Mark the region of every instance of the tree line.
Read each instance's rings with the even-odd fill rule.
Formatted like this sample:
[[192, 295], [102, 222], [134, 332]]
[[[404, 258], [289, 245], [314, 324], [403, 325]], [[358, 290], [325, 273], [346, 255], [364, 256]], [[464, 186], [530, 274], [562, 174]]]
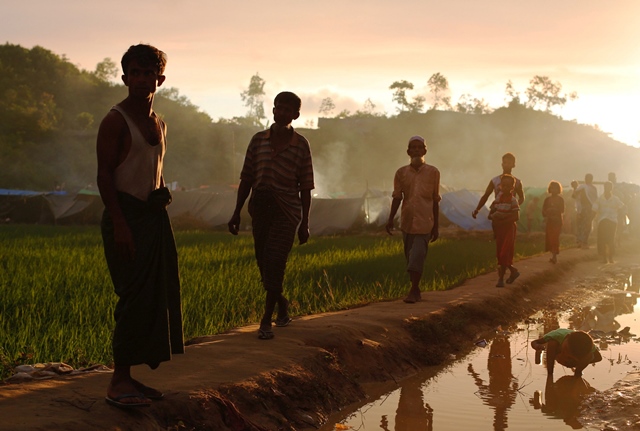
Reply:
[[[326, 193], [363, 193], [367, 187], [389, 189], [395, 169], [406, 162], [406, 134], [424, 134], [429, 143], [428, 159], [443, 169], [443, 183], [456, 187], [473, 188], [477, 182], [483, 183], [498, 170], [501, 153], [511, 151], [519, 155], [517, 173], [530, 185], [543, 185], [553, 177], [562, 180], [550, 166], [549, 160], [563, 160], [564, 175], [580, 179], [587, 170], [599, 177], [597, 169], [617, 172], [620, 179], [625, 180], [624, 170], [637, 156], [638, 151], [617, 142], [592, 127], [565, 121], [550, 112], [576, 97], [575, 93], [565, 94], [560, 84], [544, 76], [535, 76], [522, 94], [507, 82], [505, 106], [494, 109], [481, 99], [464, 94], [455, 104], [451, 100], [448, 80], [437, 72], [428, 81], [429, 94], [416, 94], [412, 83], [401, 80], [390, 85], [397, 111], [394, 115], [379, 114], [369, 98], [357, 112], [342, 111], [332, 116], [336, 106], [330, 98], [323, 99], [318, 113], [324, 117], [318, 128], [302, 130], [311, 141], [319, 187]], [[96, 173], [95, 140], [98, 124], [110, 106], [126, 97], [126, 88], [113, 79], [120, 75], [118, 65], [107, 57], [92, 70], [81, 70], [67, 59], [41, 47], [28, 49], [8, 43], [0, 46], [0, 188], [51, 190], [58, 184], [74, 189], [93, 185]], [[268, 125], [264, 107], [265, 80], [256, 72], [239, 96], [247, 109], [245, 116], [214, 120], [175, 88], [163, 88], [156, 94], [155, 109], [169, 124], [168, 141], [169, 150], [165, 168], [166, 181], [176, 181], [187, 189], [224, 190], [237, 183], [246, 146], [252, 134]]]
[[[455, 105], [451, 99], [451, 91], [448, 80], [445, 76], [438, 72], [430, 76], [427, 82], [428, 94], [411, 94], [415, 88], [414, 84], [406, 80], [395, 81], [388, 87], [392, 92], [392, 99], [396, 106], [397, 114], [410, 113], [422, 113], [428, 110], [438, 110], [451, 111], [469, 114], [489, 114], [495, 110], [482, 98], [478, 98], [466, 93], [461, 95]], [[563, 92], [561, 83], [553, 80], [547, 76], [535, 75], [530, 81], [523, 94], [515, 90], [512, 81], [507, 82], [505, 88], [505, 96], [506, 106], [521, 106], [550, 113], [556, 108], [561, 108], [569, 101], [577, 100], [578, 96], [576, 92], [567, 93]], [[267, 119], [264, 108], [265, 87], [265, 80], [257, 73], [250, 78], [249, 86], [241, 94], [241, 98], [247, 108], [246, 116], [235, 121], [259, 126], [265, 124]], [[382, 117], [386, 115], [376, 112], [376, 106], [369, 97], [365, 102], [362, 110], [357, 110], [353, 113], [345, 109], [334, 115], [336, 106], [331, 96], [322, 99], [318, 112], [319, 116], [331, 118], [368, 117], [377, 116]], [[428, 99], [432, 103], [427, 107]]]

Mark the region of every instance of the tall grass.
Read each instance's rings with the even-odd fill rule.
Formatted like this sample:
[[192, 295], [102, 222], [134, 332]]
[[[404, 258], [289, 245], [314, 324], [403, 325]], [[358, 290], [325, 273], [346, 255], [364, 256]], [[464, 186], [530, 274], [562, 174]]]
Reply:
[[[15, 364], [56, 361], [63, 361], [77, 367], [97, 363], [110, 363], [113, 314], [116, 299], [104, 259], [99, 227], [0, 226], [0, 378], [6, 377]], [[295, 246], [290, 256], [285, 279], [285, 293], [291, 302], [291, 314], [300, 315], [347, 308], [402, 297], [408, 289], [400, 235], [388, 236], [365, 235], [313, 238], [304, 246]], [[225, 332], [231, 328], [257, 322], [263, 309], [264, 296], [254, 255], [251, 235], [234, 236], [218, 232], [176, 231], [181, 277], [185, 338]], [[423, 290], [442, 290], [457, 285], [465, 279], [493, 269], [495, 265], [495, 244], [487, 238], [441, 239], [430, 246], [422, 286]], [[543, 237], [518, 240], [517, 255], [527, 256], [542, 252]]]

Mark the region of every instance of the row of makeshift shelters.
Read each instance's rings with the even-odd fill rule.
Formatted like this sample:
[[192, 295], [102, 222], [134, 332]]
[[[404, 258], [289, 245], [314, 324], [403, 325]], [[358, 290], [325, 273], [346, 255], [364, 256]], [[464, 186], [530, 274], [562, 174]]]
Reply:
[[[0, 222], [11, 223], [71, 225], [76, 224], [99, 224], [104, 207], [97, 191], [86, 188], [74, 193], [63, 191], [43, 192], [0, 189]], [[391, 202], [390, 192], [368, 190], [363, 196], [344, 198], [322, 198], [314, 197], [310, 214], [310, 230], [312, 235], [330, 235], [384, 227], [388, 219]], [[173, 193], [173, 201], [167, 210], [175, 226], [207, 228], [225, 228], [236, 204], [236, 192], [232, 190], [220, 192], [213, 192], [200, 190], [182, 191], [177, 190]], [[487, 207], [483, 208], [476, 219], [470, 217], [481, 196], [482, 192], [466, 190], [449, 190], [443, 187], [441, 191], [440, 218], [442, 226], [454, 225], [466, 230], [491, 230]], [[541, 230], [543, 226], [541, 214], [542, 201], [546, 195], [546, 190], [541, 188], [526, 188], [527, 197], [521, 211], [520, 230]], [[573, 207], [569, 198], [565, 216], [566, 224], [569, 231]], [[242, 219], [244, 229], [250, 229], [250, 216], [245, 212]]]

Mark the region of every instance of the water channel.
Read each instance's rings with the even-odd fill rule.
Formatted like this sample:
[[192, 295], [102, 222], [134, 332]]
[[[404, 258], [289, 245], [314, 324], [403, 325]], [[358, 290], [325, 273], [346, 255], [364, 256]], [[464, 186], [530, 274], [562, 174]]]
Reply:
[[[482, 339], [474, 341], [477, 347], [469, 354], [460, 358], [454, 358], [446, 365], [425, 370], [421, 373], [372, 395], [375, 400], [348, 409], [332, 419], [320, 431], [348, 430], [418, 431], [427, 430], [511, 430], [524, 431], [535, 430], [556, 431], [583, 428], [576, 418], [581, 397], [591, 392], [608, 390], [631, 371], [637, 371], [640, 365], [640, 307], [637, 300], [640, 287], [640, 268], [610, 280], [598, 304], [559, 311], [541, 311], [523, 321], [508, 327], [499, 327]], [[586, 367], [582, 379], [574, 378], [572, 370], [556, 364], [553, 379], [547, 379], [544, 355], [540, 364], [535, 364], [534, 350], [529, 346], [531, 341], [558, 327], [584, 330], [591, 334], [603, 357], [602, 362]]]

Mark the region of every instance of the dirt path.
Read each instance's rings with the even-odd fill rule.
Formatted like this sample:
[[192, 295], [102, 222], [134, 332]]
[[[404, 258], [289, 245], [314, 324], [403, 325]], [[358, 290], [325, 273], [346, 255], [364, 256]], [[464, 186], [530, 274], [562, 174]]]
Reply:
[[[128, 412], [107, 405], [104, 401], [105, 389], [110, 377], [109, 373], [90, 373], [17, 384], [0, 384], [0, 430], [269, 430], [294, 430], [315, 429], [325, 422], [330, 414], [366, 396], [368, 385], [407, 377], [426, 365], [441, 363], [452, 353], [463, 354], [472, 348], [475, 336], [496, 325], [527, 316], [534, 310], [555, 301], [560, 306], [568, 301], [587, 303], [592, 292], [571, 282], [574, 276], [606, 277], [638, 262], [638, 254], [623, 250], [616, 264], [599, 265], [593, 250], [564, 250], [557, 265], [550, 264], [546, 255], [520, 261], [517, 265], [522, 275], [514, 284], [502, 289], [495, 287], [495, 273], [477, 277], [450, 291], [423, 293], [423, 302], [408, 305], [400, 301], [378, 303], [351, 310], [296, 318], [290, 327], [275, 328], [276, 338], [268, 342], [256, 339], [257, 325], [240, 328], [227, 334], [201, 338], [182, 355], [152, 371], [145, 367], [135, 367], [133, 376], [165, 391], [165, 400], [155, 402], [150, 408]], [[589, 404], [594, 408], [585, 412], [592, 424], [605, 403], [611, 404], [612, 394], [599, 394]], [[620, 403], [615, 420], [634, 417], [637, 396]], [[638, 385], [631, 376], [624, 389], [631, 394]]]

